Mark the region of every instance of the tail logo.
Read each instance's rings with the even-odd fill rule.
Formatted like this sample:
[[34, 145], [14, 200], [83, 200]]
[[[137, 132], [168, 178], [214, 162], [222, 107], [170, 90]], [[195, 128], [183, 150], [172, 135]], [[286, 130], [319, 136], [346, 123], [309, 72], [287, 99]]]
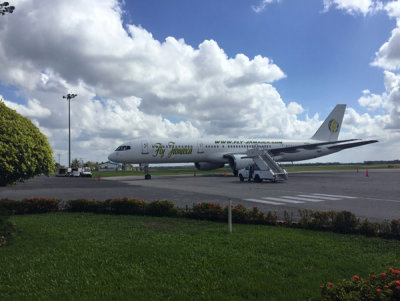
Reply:
[[335, 119], [331, 119], [328, 124], [328, 127], [331, 133], [335, 133], [337, 132], [339, 128], [339, 124]]

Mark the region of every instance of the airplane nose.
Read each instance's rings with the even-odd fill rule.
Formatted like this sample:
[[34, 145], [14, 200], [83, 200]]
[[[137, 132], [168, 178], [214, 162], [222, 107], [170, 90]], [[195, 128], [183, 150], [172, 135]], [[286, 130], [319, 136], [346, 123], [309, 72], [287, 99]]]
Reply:
[[108, 160], [110, 161], [114, 161], [115, 160], [115, 156], [114, 152], [112, 153], [108, 156]]

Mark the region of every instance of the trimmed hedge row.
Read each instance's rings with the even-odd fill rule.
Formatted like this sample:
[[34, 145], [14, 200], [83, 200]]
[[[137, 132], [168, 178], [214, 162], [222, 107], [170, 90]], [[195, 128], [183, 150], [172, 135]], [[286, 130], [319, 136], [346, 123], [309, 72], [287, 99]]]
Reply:
[[[19, 201], [4, 199], [0, 199], [0, 209], [4, 209], [9, 211], [13, 214], [20, 214], [43, 213], [59, 211], [84, 212], [115, 214], [127, 214], [157, 216], [182, 217], [205, 220], [216, 221], [226, 221], [228, 216], [228, 206], [223, 207], [217, 203], [206, 202], [194, 204], [191, 208], [187, 207], [184, 209], [177, 208], [172, 201], [161, 200], [150, 202], [133, 198], [124, 198], [108, 199], [104, 201], [81, 199], [62, 201], [56, 199], [40, 198], [31, 198]], [[283, 220], [278, 220], [277, 213], [269, 211], [266, 215], [256, 207], [249, 209], [240, 204], [236, 206], [232, 206], [232, 219], [234, 223], [272, 225], [280, 225], [314, 230], [331, 231], [346, 234], [359, 234], [367, 236], [378, 236], [388, 238], [400, 239], [400, 220], [385, 221], [381, 223], [375, 222], [371, 222], [367, 219], [361, 222], [355, 215], [347, 211], [317, 211], [306, 209], [299, 209], [300, 219], [296, 222], [293, 221], [293, 217], [285, 210]]]

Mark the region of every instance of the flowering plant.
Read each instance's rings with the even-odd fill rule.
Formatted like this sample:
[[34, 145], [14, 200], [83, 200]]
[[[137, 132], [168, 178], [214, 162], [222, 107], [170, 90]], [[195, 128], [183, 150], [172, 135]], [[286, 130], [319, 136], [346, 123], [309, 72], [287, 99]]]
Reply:
[[400, 300], [400, 270], [391, 268], [389, 268], [387, 272], [376, 274], [372, 274], [364, 280], [356, 274], [349, 280], [343, 280], [336, 283], [327, 282], [327, 283], [320, 287], [323, 300], [329, 301], [332, 300], [375, 300], [387, 300], [389, 301]]

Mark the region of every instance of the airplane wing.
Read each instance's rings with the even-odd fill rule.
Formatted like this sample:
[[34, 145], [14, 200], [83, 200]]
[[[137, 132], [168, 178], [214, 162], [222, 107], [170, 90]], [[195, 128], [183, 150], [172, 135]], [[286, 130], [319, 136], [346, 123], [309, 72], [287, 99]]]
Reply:
[[287, 147], [276, 148], [268, 150], [268, 152], [275, 156], [279, 155], [281, 153], [296, 153], [300, 151], [302, 149], [308, 150], [317, 149], [321, 146], [329, 145], [333, 145], [327, 148], [333, 149], [337, 149], [339, 150], [358, 146], [367, 144], [372, 143], [378, 142], [377, 140], [359, 141], [360, 142], [347, 143], [345, 142], [349, 142], [358, 140], [360, 139], [349, 139], [347, 140], [341, 140], [325, 142], [313, 143]]

